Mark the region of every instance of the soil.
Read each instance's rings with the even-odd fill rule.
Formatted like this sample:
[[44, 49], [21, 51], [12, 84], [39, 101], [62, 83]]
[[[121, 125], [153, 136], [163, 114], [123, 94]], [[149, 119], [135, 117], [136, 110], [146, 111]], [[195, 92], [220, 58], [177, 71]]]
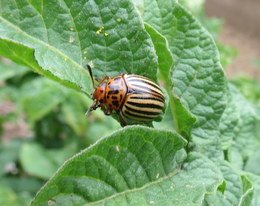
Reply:
[[219, 37], [220, 41], [231, 46], [235, 47], [239, 53], [232, 64], [228, 66], [227, 72], [227, 76], [232, 77], [238, 75], [245, 74], [249, 75], [256, 79], [260, 79], [260, 0], [249, 0], [245, 1], [239, 0], [206, 0], [205, 8], [207, 16], [220, 18], [224, 20], [224, 26], [222, 32]]

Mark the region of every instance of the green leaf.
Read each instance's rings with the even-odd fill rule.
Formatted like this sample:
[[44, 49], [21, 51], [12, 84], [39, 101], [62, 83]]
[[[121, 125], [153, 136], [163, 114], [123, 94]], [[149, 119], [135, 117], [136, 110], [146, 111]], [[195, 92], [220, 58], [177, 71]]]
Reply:
[[[21, 147], [21, 142], [16, 140], [14, 140], [4, 144], [0, 144], [0, 177], [4, 175], [9, 172], [16, 172], [18, 171], [12, 171], [12, 169], [16, 170], [18, 169], [15, 167], [15, 163], [17, 160], [19, 155], [20, 145]], [[10, 167], [11, 171], [9, 171], [8, 167], [9, 169]]]
[[28, 144], [23, 144], [23, 145], [20, 152], [20, 160], [23, 168], [28, 174], [36, 176], [41, 178], [48, 179], [68, 157], [75, 153], [76, 150], [75, 145], [71, 145], [66, 148], [62, 150], [48, 150], [44, 149], [41, 145], [37, 144], [32, 144], [26, 143]]
[[209, 194], [206, 196], [204, 204], [207, 205], [223, 205], [227, 206], [240, 205], [250, 205], [250, 203], [252, 199], [252, 193], [253, 191], [252, 184], [248, 179], [246, 176], [238, 174], [238, 172], [232, 168], [231, 164], [226, 161], [223, 161], [219, 162], [219, 161], [215, 164], [219, 166], [219, 167], [223, 175], [225, 183], [225, 187], [224, 190], [220, 189], [214, 194]]
[[92, 90], [90, 75], [84, 68], [88, 63], [92, 66], [94, 75], [100, 78], [105, 75], [113, 75], [123, 72], [141, 74], [156, 80], [156, 74], [157, 60], [152, 43], [133, 5], [130, 0], [100, 1], [82, 1], [78, 2], [67, 0], [62, 2], [52, 1], [45, 1], [40, 4], [36, 1], [24, 1], [17, 3], [15, 1], [1, 0], [0, 17], [0, 55], [6, 56], [21, 64], [27, 65], [37, 72], [54, 79], [62, 82], [66, 85], [73, 87], [80, 88], [89, 94]]
[[243, 194], [240, 199], [239, 205], [243, 206], [247, 206], [251, 204], [254, 191], [253, 183], [250, 181], [249, 177], [245, 176], [246, 175], [242, 175], [241, 177], [243, 185]]
[[173, 65], [173, 58], [171, 53], [168, 47], [168, 45], [167, 41], [164, 36], [163, 36], [150, 25], [149, 24], [145, 24], [145, 28], [146, 30], [149, 34], [153, 42], [155, 48], [156, 54], [158, 57], [158, 64], [160, 71], [160, 73], [165, 81], [169, 81], [169, 74], [170, 70]]
[[[168, 43], [164, 36], [163, 36], [157, 31], [152, 27], [146, 23], [145, 27], [152, 39], [153, 43], [155, 47], [156, 53], [158, 57], [159, 69], [159, 73], [166, 89], [169, 95], [169, 103], [173, 116], [174, 120], [178, 119], [178, 121], [175, 121], [175, 124], [180, 133], [187, 137], [188, 137], [191, 129], [196, 119], [194, 118], [180, 102], [180, 100], [171, 93], [172, 84], [169, 78], [171, 67], [172, 69], [173, 63], [173, 58], [171, 53], [168, 47]], [[178, 123], [181, 122], [181, 124]]]
[[237, 160], [239, 158], [243, 161], [247, 160], [251, 155], [255, 154], [255, 150], [259, 149], [260, 142], [257, 138], [257, 134], [256, 113], [254, 108], [239, 92], [234, 86], [230, 84], [229, 87], [229, 99], [227, 107], [221, 119], [220, 125], [221, 139], [222, 148], [228, 151], [228, 157], [230, 161], [240, 169], [243, 167], [243, 164], [238, 167]]
[[43, 180], [39, 180], [38, 178], [30, 176], [20, 176], [18, 175], [14, 176], [8, 175], [10, 176], [6, 176], [0, 179], [0, 185], [6, 187], [11, 188], [15, 193], [20, 194], [26, 193], [33, 194], [44, 184], [44, 182]]
[[260, 176], [258, 175], [256, 175], [248, 173], [245, 175], [249, 176], [249, 177], [253, 184], [254, 190], [253, 198], [251, 204], [251, 206], [256, 206], [260, 205]]
[[6, 62], [0, 61], [0, 81], [6, 80], [10, 78], [12, 78], [16, 76], [20, 76], [26, 73], [27, 71], [28, 73], [28, 68], [21, 66], [19, 66], [11, 62]]
[[10, 188], [4, 187], [0, 187], [0, 205], [9, 206], [24, 206], [28, 205], [28, 199], [21, 197], [17, 196], [17, 194], [13, 192]]
[[[145, 21], [166, 37], [171, 52], [174, 58], [175, 64], [171, 77], [173, 88], [172, 92], [180, 101], [198, 120], [192, 130], [192, 140], [197, 143], [196, 147], [202, 151], [201, 147], [207, 147], [206, 141], [209, 143], [218, 141], [219, 132], [217, 128], [222, 114], [225, 108], [226, 102], [226, 80], [224, 76], [223, 70], [220, 64], [219, 54], [215, 44], [211, 36], [200, 24], [195, 18], [180, 5], [176, 1], [170, 0], [165, 1], [161, 0], [153, 1], [144, 0], [142, 3], [138, 2], [138, 7]], [[183, 123], [178, 118], [179, 124]]]
[[53, 81], [48, 80], [48, 79], [41, 78], [37, 78], [24, 84], [21, 90], [20, 100], [19, 100], [22, 108], [25, 112], [30, 122], [34, 122], [42, 118], [47, 114], [57, 107], [58, 104], [62, 102], [65, 98], [68, 91], [64, 87]]
[[260, 159], [260, 144], [258, 144], [258, 146], [254, 152], [255, 153], [251, 155], [248, 159], [245, 166], [244, 170], [260, 176], [260, 163], [259, 165]]
[[66, 96], [66, 98], [63, 103], [62, 106], [62, 111], [64, 116], [64, 120], [74, 131], [77, 135], [82, 137], [85, 133], [85, 131], [87, 127], [88, 121], [87, 122], [87, 117], [84, 115], [91, 103], [88, 98], [84, 95], [74, 91], [70, 91]]
[[205, 194], [209, 192], [214, 192], [223, 180], [220, 172], [211, 161], [201, 155], [194, 153], [189, 154], [184, 162], [186, 156], [181, 152], [187, 142], [176, 133], [157, 130], [139, 126], [131, 126], [119, 131], [106, 138], [67, 161], [63, 166], [47, 184], [40, 191], [31, 205], [44, 205], [48, 203], [67, 205], [102, 205], [106, 204], [115, 205], [148, 205], [152, 204], [157, 205], [170, 205], [173, 203], [176, 205], [201, 205]]

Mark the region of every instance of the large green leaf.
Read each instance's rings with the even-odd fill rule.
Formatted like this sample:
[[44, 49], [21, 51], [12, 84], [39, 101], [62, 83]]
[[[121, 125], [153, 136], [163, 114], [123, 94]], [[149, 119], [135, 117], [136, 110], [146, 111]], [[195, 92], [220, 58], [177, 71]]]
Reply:
[[[174, 58], [175, 65], [171, 75], [173, 86], [172, 92], [180, 101], [198, 120], [192, 130], [192, 140], [197, 143], [198, 148], [202, 147], [200, 151], [211, 153], [212, 156], [214, 152], [209, 152], [205, 150], [209, 144], [213, 144], [217, 149], [219, 133], [218, 129], [219, 121], [226, 105], [226, 80], [220, 62], [219, 55], [215, 43], [210, 35], [193, 16], [174, 0], [145, 0], [141, 1], [137, 1], [137, 6], [145, 21], [167, 38], [169, 48]], [[183, 123], [180, 120], [179, 124]]]
[[[187, 137], [188, 137], [191, 129], [196, 119], [193, 117], [181, 103], [179, 99], [171, 92], [172, 84], [169, 77], [171, 69], [172, 69], [173, 65], [173, 58], [171, 53], [168, 47], [168, 43], [164, 36], [163, 36], [157, 31], [152, 27], [150, 25], [146, 24], [146, 29], [150, 35], [154, 45], [158, 58], [159, 70], [159, 74], [163, 83], [164, 87], [168, 93], [169, 95], [169, 104], [172, 114], [172, 118], [177, 121], [175, 121], [175, 125], [177, 130], [181, 133]], [[173, 125], [169, 126], [173, 128]]]
[[211, 161], [201, 155], [194, 153], [189, 154], [186, 159], [182, 149], [187, 142], [177, 134], [172, 132], [162, 131], [138, 126], [132, 126], [119, 131], [95, 144], [66, 162], [63, 166], [47, 184], [40, 191], [31, 205], [45, 205], [48, 203], [53, 203], [65, 205], [102, 205], [106, 204], [113, 205], [149, 205], [153, 204], [158, 205], [201, 205], [205, 194], [216, 191], [217, 187], [223, 180], [220, 172]]
[[30, 67], [35, 71], [62, 82], [73, 87], [78, 87], [88, 93], [92, 90], [90, 75], [84, 68], [87, 64], [91, 64], [93, 68], [93, 73], [99, 78], [105, 75], [113, 75], [123, 72], [141, 74], [149, 77], [155, 80], [156, 74], [157, 60], [152, 43], [133, 5], [130, 0], [98, 1], [90, 1], [86, 0], [78, 1], [65, 0], [61, 2], [55, 1], [44, 0], [40, 3], [35, 0], [31, 1], [1, 0], [0, 15], [0, 55], [6, 56], [21, 64], [24, 64]]

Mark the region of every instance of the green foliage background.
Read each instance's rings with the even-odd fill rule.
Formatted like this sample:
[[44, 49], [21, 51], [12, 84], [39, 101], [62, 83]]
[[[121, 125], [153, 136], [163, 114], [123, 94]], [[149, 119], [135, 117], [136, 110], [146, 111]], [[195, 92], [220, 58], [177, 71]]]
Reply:
[[[249, 78], [226, 80], [222, 66], [226, 67], [237, 53], [235, 49], [214, 41], [211, 35], [216, 38], [221, 26], [220, 20], [206, 18], [203, 11], [203, 1], [180, 1], [181, 4], [173, 0], [135, 1], [75, 1], [65, 0], [58, 3], [54, 1], [18, 1], [0, 0], [0, 55], [10, 59], [16, 63], [1, 58], [0, 67], [0, 105], [9, 102], [15, 102], [15, 111], [0, 116], [0, 134], [5, 123], [25, 118], [31, 132], [22, 137], [5, 140], [1, 137], [0, 152], [0, 205], [27, 205], [33, 200], [32, 205], [105, 205], [203, 205], [260, 205], [260, 187], [260, 141], [258, 133], [259, 121], [259, 85]], [[160, 83], [167, 94], [169, 102], [163, 121], [153, 123], [153, 128], [142, 126], [133, 126], [120, 129], [119, 123], [111, 117], [105, 117], [101, 111], [96, 111], [86, 118], [84, 114], [91, 103], [90, 94], [93, 90], [89, 74], [85, 68], [85, 64], [91, 64], [96, 79], [108, 74], [112, 76], [122, 72], [144, 75]], [[246, 98], [240, 93], [237, 87], [243, 92]]]

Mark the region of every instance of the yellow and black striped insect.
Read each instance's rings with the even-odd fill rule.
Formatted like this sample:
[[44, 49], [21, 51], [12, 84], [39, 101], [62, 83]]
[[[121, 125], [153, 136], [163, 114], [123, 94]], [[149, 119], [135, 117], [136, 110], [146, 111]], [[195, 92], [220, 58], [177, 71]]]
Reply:
[[111, 115], [113, 112], [118, 115], [121, 125], [124, 126], [128, 124], [143, 123], [148, 123], [160, 118], [163, 112], [165, 105], [165, 99], [162, 91], [158, 85], [152, 81], [145, 77], [137, 75], [131, 74], [121, 74], [121, 75], [111, 78], [107, 76], [101, 80], [92, 95], [92, 98], [94, 101], [89, 110], [90, 111], [96, 110], [99, 106], [106, 115]]

